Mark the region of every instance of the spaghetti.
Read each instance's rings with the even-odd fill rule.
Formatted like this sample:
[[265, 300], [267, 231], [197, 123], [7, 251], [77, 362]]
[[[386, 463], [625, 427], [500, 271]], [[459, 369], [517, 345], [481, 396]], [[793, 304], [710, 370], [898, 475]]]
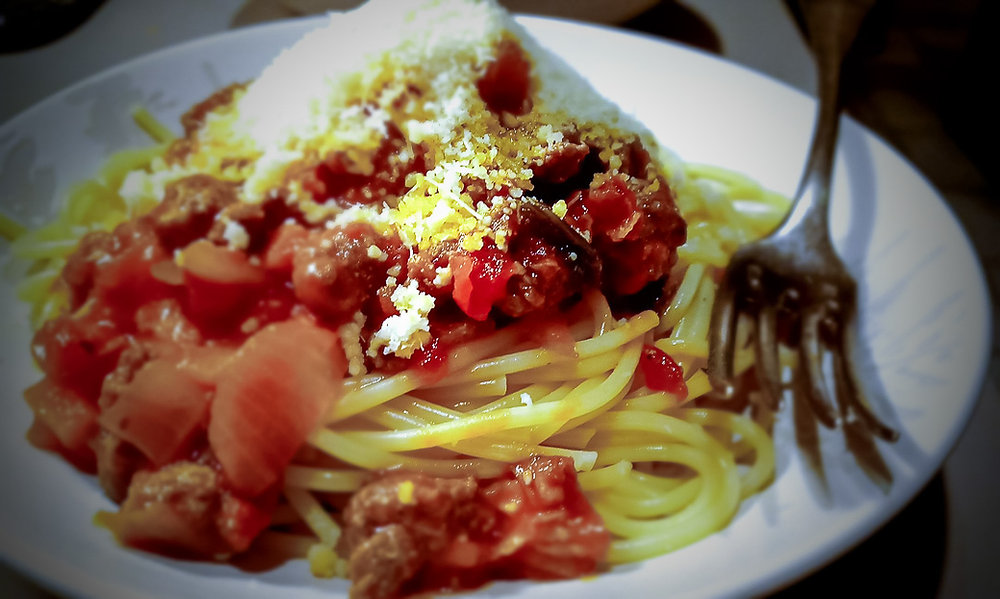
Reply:
[[[748, 415], [705, 407], [707, 334], [716, 277], [738, 245], [769, 233], [784, 213], [788, 201], [727, 170], [685, 163], [663, 150], [588, 91], [586, 117], [568, 114], [552, 90], [566, 83], [565, 74], [494, 5], [433, 3], [403, 20], [407, 34], [400, 47], [419, 58], [409, 63], [388, 49], [329, 88], [289, 90], [278, 61], [253, 85], [228, 87], [192, 109], [178, 138], [143, 109], [133, 116], [157, 145], [114, 155], [96, 178], [77, 184], [54, 222], [26, 233], [7, 223], [13, 254], [29, 266], [18, 297], [31, 304], [37, 358], [48, 377], [25, 394], [37, 417], [30, 439], [93, 471], [122, 509], [99, 517], [123, 543], [146, 549], [229, 557], [250, 551], [307, 559], [315, 576], [349, 576], [356, 596], [392, 596], [430, 589], [462, 589], [502, 577], [563, 578], [676, 550], [727, 526], [742, 500], [766, 486], [774, 474], [774, 451], [768, 431]], [[253, 117], [278, 92], [348, 99], [327, 111], [283, 114], [277, 125]], [[433, 23], [436, 32], [460, 22], [477, 42], [454, 46], [422, 38], [417, 25]], [[410, 561], [391, 564], [395, 578], [366, 562], [374, 543], [389, 542]], [[468, 53], [473, 77], [422, 70], [441, 56], [460, 63]], [[438, 94], [443, 106], [462, 97], [472, 116], [432, 110]], [[416, 516], [439, 518], [447, 539], [418, 529]], [[737, 371], [751, 368], [750, 349], [737, 351]], [[379, 101], [365, 105], [364, 90], [375, 90]], [[390, 504], [397, 520], [377, 520]], [[431, 516], [436, 503], [453, 511]], [[618, 125], [590, 124], [595, 115]]]

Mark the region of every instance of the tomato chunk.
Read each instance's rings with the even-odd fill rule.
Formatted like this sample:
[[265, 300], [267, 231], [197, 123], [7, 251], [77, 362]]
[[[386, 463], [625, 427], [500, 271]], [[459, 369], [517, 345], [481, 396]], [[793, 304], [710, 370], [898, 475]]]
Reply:
[[89, 471], [94, 467], [94, 454], [88, 445], [97, 433], [97, 407], [72, 390], [55, 384], [51, 379], [46, 378], [27, 389], [24, 394], [25, 399], [35, 416], [35, 423], [28, 439], [38, 447], [60, 453], [81, 469]]
[[114, 236], [119, 247], [112, 259], [97, 263], [95, 272], [93, 296], [103, 304], [113, 308], [111, 315], [123, 326], [131, 325], [131, 315], [138, 306], [169, 295], [171, 287], [155, 277], [152, 270], [154, 265], [168, 259], [166, 252], [159, 244], [152, 230], [140, 222], [121, 225], [115, 231]]
[[270, 325], [248, 338], [220, 373], [215, 398], [211, 407], [208, 435], [210, 445], [218, 459], [230, 484], [248, 497], [256, 496], [281, 479], [284, 469], [307, 437], [319, 424], [333, 401], [338, 398], [346, 365], [338, 335], [303, 320], [293, 320]]
[[293, 261], [295, 253], [300, 246], [304, 245], [308, 237], [308, 231], [302, 226], [294, 223], [281, 225], [276, 231], [265, 253], [263, 262], [266, 269], [271, 270], [290, 272], [293, 267]]
[[175, 459], [195, 430], [204, 422], [208, 408], [208, 389], [187, 372], [178, 368], [173, 361], [158, 359], [146, 363], [136, 372], [133, 378], [123, 390], [115, 403], [103, 411], [98, 420], [103, 428], [137, 447], [155, 466], [163, 465]]
[[208, 241], [200, 240], [186, 247], [180, 255], [188, 297], [188, 306], [193, 316], [205, 323], [210, 323], [217, 327], [224, 327], [239, 321], [241, 317], [254, 302], [255, 292], [265, 281], [264, 269], [251, 263], [243, 252], [215, 245]]
[[471, 253], [461, 253], [453, 255], [448, 261], [453, 275], [454, 285], [452, 295], [458, 307], [470, 317], [478, 321], [485, 321], [494, 303], [506, 295], [506, 285], [513, 273], [513, 263], [507, 254], [494, 247], [486, 247]]
[[96, 403], [105, 376], [114, 368], [123, 345], [119, 330], [112, 319], [111, 310], [106, 307], [85, 307], [72, 314], [63, 315], [45, 323], [35, 335], [32, 345], [33, 356], [42, 369], [55, 383], [72, 390], [88, 400]]
[[589, 233], [592, 237], [603, 236], [612, 241], [620, 241], [627, 238], [641, 217], [641, 213], [637, 211], [637, 201], [635, 193], [626, 185], [621, 176], [612, 176], [585, 191], [576, 193], [568, 202], [567, 221], [579, 231]]
[[518, 42], [512, 39], [504, 39], [498, 44], [496, 60], [490, 64], [485, 73], [477, 82], [477, 90], [489, 109], [497, 114], [508, 112], [515, 115], [523, 115], [530, 110], [531, 65]]
[[655, 391], [664, 391], [683, 398], [687, 396], [687, 389], [683, 370], [671, 356], [662, 350], [652, 345], [644, 345], [640, 358], [640, 368], [645, 380], [646, 386]]

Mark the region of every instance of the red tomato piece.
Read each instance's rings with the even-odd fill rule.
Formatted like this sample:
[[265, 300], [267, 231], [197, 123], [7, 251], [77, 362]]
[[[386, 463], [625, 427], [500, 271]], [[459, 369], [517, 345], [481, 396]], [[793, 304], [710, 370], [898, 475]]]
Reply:
[[95, 456], [89, 444], [98, 432], [97, 418], [98, 410], [96, 406], [72, 390], [58, 385], [48, 377], [27, 389], [24, 393], [25, 400], [35, 415], [35, 423], [29, 434], [29, 440], [38, 447], [62, 454], [74, 464], [84, 470], [91, 471], [94, 466]]
[[206, 240], [199, 240], [186, 247], [182, 252], [180, 261], [185, 272], [185, 276], [203, 281], [224, 285], [250, 285], [262, 283], [265, 279], [263, 270], [259, 267], [250, 263], [247, 256], [243, 252], [216, 245]]
[[179, 369], [174, 361], [158, 359], [146, 363], [138, 370], [119, 396], [116, 402], [102, 412], [98, 420], [103, 428], [138, 448], [154, 465], [161, 466], [175, 460], [196, 429], [204, 422], [208, 407], [208, 389], [185, 370]]
[[257, 291], [265, 282], [264, 268], [250, 263], [244, 252], [215, 245], [205, 240], [200, 240], [186, 247], [181, 254], [181, 260], [187, 292], [189, 310], [194, 317], [206, 324], [224, 328], [238, 322], [253, 302]]
[[152, 230], [142, 224], [128, 223], [118, 227], [114, 234], [119, 247], [110, 260], [96, 264], [93, 297], [113, 308], [112, 314], [119, 323], [131, 325], [131, 315], [137, 307], [156, 299], [168, 297], [172, 287], [153, 276], [153, 265], [170, 258], [161, 246]]
[[415, 351], [411, 359], [411, 363], [420, 374], [424, 383], [429, 385], [442, 379], [447, 373], [448, 351], [442, 343], [439, 338], [435, 337]]
[[530, 111], [531, 65], [519, 43], [512, 39], [504, 39], [498, 44], [496, 60], [489, 65], [485, 73], [477, 82], [477, 90], [489, 109], [496, 114], [507, 112], [517, 115], [522, 115]]
[[41, 368], [55, 383], [73, 390], [89, 401], [96, 403], [100, 393], [104, 378], [115, 366], [123, 345], [118, 327], [112, 319], [111, 311], [107, 306], [96, 305], [83, 308], [76, 313], [60, 316], [45, 323], [34, 336], [32, 347], [33, 356]]
[[181, 344], [198, 344], [202, 339], [201, 332], [186, 316], [183, 312], [181, 303], [176, 297], [163, 300], [155, 301], [142, 306], [136, 311], [135, 318], [137, 331], [140, 335], [149, 336], [159, 340]]
[[507, 254], [494, 247], [485, 247], [474, 252], [455, 254], [449, 260], [454, 282], [452, 294], [456, 303], [462, 311], [475, 320], [485, 321], [494, 303], [506, 295], [506, 284], [513, 274], [513, 262]]
[[281, 225], [274, 234], [264, 256], [263, 262], [265, 269], [290, 272], [293, 266], [293, 260], [296, 250], [305, 243], [309, 234], [306, 228], [299, 224], [292, 223]]
[[346, 364], [338, 335], [301, 319], [269, 325], [250, 337], [221, 371], [210, 415], [208, 440], [230, 484], [238, 491], [249, 497], [254, 497], [279, 481], [285, 468], [307, 437], [321, 422], [323, 416], [339, 395]]
[[682, 368], [664, 351], [652, 345], [644, 345], [640, 358], [639, 366], [644, 377], [646, 386], [655, 391], [664, 391], [685, 399], [688, 393]]
[[593, 236], [604, 236], [613, 241], [620, 241], [628, 237], [641, 217], [641, 213], [636, 208], [637, 204], [636, 195], [626, 184], [621, 176], [613, 176], [605, 180], [598, 185], [582, 192], [577, 192], [568, 202], [567, 222], [581, 232], [588, 232]]
[[273, 509], [271, 505], [259, 505], [259, 503], [272, 504], [276, 501], [272, 498], [264, 502], [252, 502], [237, 496], [225, 490], [222, 494], [219, 510], [215, 517], [215, 525], [222, 539], [237, 553], [245, 551], [259, 534], [270, 525]]

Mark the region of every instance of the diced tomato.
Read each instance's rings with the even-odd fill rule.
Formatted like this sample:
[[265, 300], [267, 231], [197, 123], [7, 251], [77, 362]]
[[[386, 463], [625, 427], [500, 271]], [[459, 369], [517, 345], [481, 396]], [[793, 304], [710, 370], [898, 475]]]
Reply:
[[489, 109], [496, 114], [507, 112], [516, 115], [522, 115], [530, 111], [531, 65], [519, 43], [513, 39], [504, 39], [498, 45], [496, 59], [488, 67], [485, 73], [477, 82], [477, 90]]
[[195, 324], [190, 321], [183, 312], [181, 303], [176, 297], [163, 300], [155, 301], [142, 306], [136, 311], [135, 318], [137, 332], [142, 335], [148, 335], [163, 341], [187, 344], [195, 344], [200, 342], [202, 337], [200, 331]]
[[57, 384], [71, 389], [89, 401], [96, 403], [104, 378], [116, 365], [119, 354], [124, 346], [118, 328], [112, 319], [111, 310], [106, 306], [87, 304], [75, 313], [60, 316], [45, 323], [35, 334], [32, 345], [32, 353], [38, 365]]
[[[407, 253], [400, 239], [394, 235], [383, 236], [368, 223], [357, 222], [341, 227], [314, 231], [305, 243], [299, 246], [293, 258], [292, 282], [296, 298], [316, 314], [328, 322], [340, 324], [348, 320], [369, 301], [385, 283], [388, 269], [396, 265], [401, 269], [405, 266]], [[373, 248], [378, 250], [378, 255], [373, 255]]]
[[274, 497], [266, 497], [264, 501], [254, 502], [242, 498], [223, 490], [219, 510], [215, 517], [215, 525], [223, 540], [237, 553], [245, 551], [259, 534], [269, 526], [275, 501]]
[[602, 561], [610, 543], [610, 536], [599, 516], [590, 505], [579, 486], [571, 459], [536, 456], [524, 463], [517, 464], [506, 480], [498, 481], [483, 491], [483, 496], [498, 509], [509, 515], [504, 526], [504, 539], [498, 552], [508, 561], [505, 568], [516, 578], [546, 579], [572, 578], [595, 571], [598, 564]]
[[417, 370], [423, 382], [428, 385], [441, 380], [447, 373], [448, 352], [438, 337], [435, 337], [415, 351], [411, 359], [411, 363]]
[[199, 240], [186, 247], [181, 254], [181, 260], [187, 292], [188, 307], [192, 315], [204, 325], [210, 325], [215, 328], [225, 328], [238, 322], [255, 300], [257, 290], [265, 283], [265, 274], [262, 267], [252, 264], [243, 252], [215, 245], [205, 240]]
[[131, 324], [131, 316], [136, 308], [150, 301], [168, 296], [173, 287], [155, 277], [152, 270], [154, 265], [169, 258], [152, 231], [140, 222], [120, 225], [114, 234], [119, 246], [112, 259], [96, 264], [93, 294], [101, 303], [111, 307], [113, 317], [123, 323]]
[[639, 365], [645, 381], [646, 386], [655, 391], [664, 391], [685, 399], [687, 391], [683, 370], [671, 356], [659, 348], [652, 345], [644, 345], [641, 353]]
[[97, 419], [98, 413], [97, 407], [72, 390], [58, 385], [48, 377], [28, 388], [24, 393], [25, 400], [35, 415], [35, 423], [29, 433], [29, 440], [38, 447], [62, 454], [75, 465], [86, 471], [92, 471], [95, 466], [95, 456], [89, 444], [98, 431]]
[[513, 273], [513, 262], [507, 254], [494, 247], [485, 247], [472, 253], [457, 253], [451, 256], [449, 263], [454, 283], [452, 294], [458, 307], [470, 317], [478, 321], [485, 321], [494, 303], [506, 295], [506, 285]]
[[25, 438], [35, 447], [42, 450], [52, 452], [59, 455], [70, 464], [82, 472], [89, 474], [95, 474], [97, 470], [96, 459], [94, 452], [88, 448], [78, 451], [71, 450], [62, 445], [54, 434], [43, 421], [35, 418], [26, 433]]
[[250, 263], [248, 257], [243, 252], [216, 245], [206, 240], [199, 240], [189, 245], [182, 251], [180, 260], [185, 273], [185, 277], [222, 285], [250, 285], [262, 283], [264, 279], [264, 272], [260, 267]]
[[641, 213], [636, 210], [636, 195], [626, 184], [621, 176], [614, 176], [606, 179], [597, 185], [583, 192], [578, 192], [567, 202], [568, 206], [566, 221], [579, 231], [590, 233], [592, 237], [604, 236], [613, 241], [620, 241], [627, 238], [641, 217]]
[[204, 422], [209, 405], [207, 388], [186, 371], [178, 368], [176, 363], [168, 360], [157, 359], [148, 362], [141, 367], [120, 394], [116, 402], [103, 411], [98, 420], [103, 428], [135, 446], [155, 465], [160, 466], [176, 459], [196, 429]]
[[209, 442], [233, 488], [249, 497], [255, 496], [280, 480], [284, 469], [307, 437], [319, 424], [332, 403], [340, 394], [345, 362], [338, 335], [301, 319], [269, 325], [249, 338], [220, 373], [215, 398], [212, 404], [208, 432]]
[[303, 226], [290, 222], [279, 227], [275, 233], [264, 255], [263, 263], [265, 268], [269, 270], [285, 271], [290, 272], [293, 266], [293, 260], [296, 250], [305, 243], [309, 233]]

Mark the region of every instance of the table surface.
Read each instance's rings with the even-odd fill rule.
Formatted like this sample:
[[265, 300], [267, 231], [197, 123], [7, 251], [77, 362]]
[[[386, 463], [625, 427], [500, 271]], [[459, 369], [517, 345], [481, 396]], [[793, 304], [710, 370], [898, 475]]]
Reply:
[[[940, 473], [905, 510], [871, 538], [829, 566], [776, 595], [784, 598], [863, 591], [915, 597], [1000, 597], [1000, 572], [994, 561], [1000, 554], [1000, 487], [994, 465], [1000, 451], [1000, 354], [995, 333], [990, 365], [980, 401], [968, 427]], [[849, 112], [892, 144], [930, 179], [965, 225], [985, 267], [994, 298], [1000, 286], [1000, 210], [973, 152], [961, 143], [967, 136], [950, 124], [939, 103], [929, 102], [920, 83], [926, 80], [928, 57], [952, 56], [967, 44], [968, 22], [977, 15], [945, 8], [943, 2], [911, 0], [908, 13], [886, 15], [880, 49], [867, 67], [867, 88], [849, 104]], [[168, 2], [141, 0], [107, 0], [88, 21], [64, 38], [38, 49], [0, 55], [0, 122], [4, 122], [32, 104], [70, 84], [137, 55], [254, 21], [318, 8], [325, 0], [175, 0]], [[688, 0], [678, 5], [666, 2], [623, 25], [654, 32], [660, 26], [647, 19], [682, 14], [695, 17], [699, 35], [686, 40], [674, 30], [659, 32], [707, 47], [730, 59], [811, 93], [815, 88], [812, 62], [781, 0]], [[13, 571], [0, 566], [0, 595], [51, 599], [51, 593]], [[573, 2], [537, 2], [557, 13]], [[994, 299], [994, 322], [999, 311]]]

